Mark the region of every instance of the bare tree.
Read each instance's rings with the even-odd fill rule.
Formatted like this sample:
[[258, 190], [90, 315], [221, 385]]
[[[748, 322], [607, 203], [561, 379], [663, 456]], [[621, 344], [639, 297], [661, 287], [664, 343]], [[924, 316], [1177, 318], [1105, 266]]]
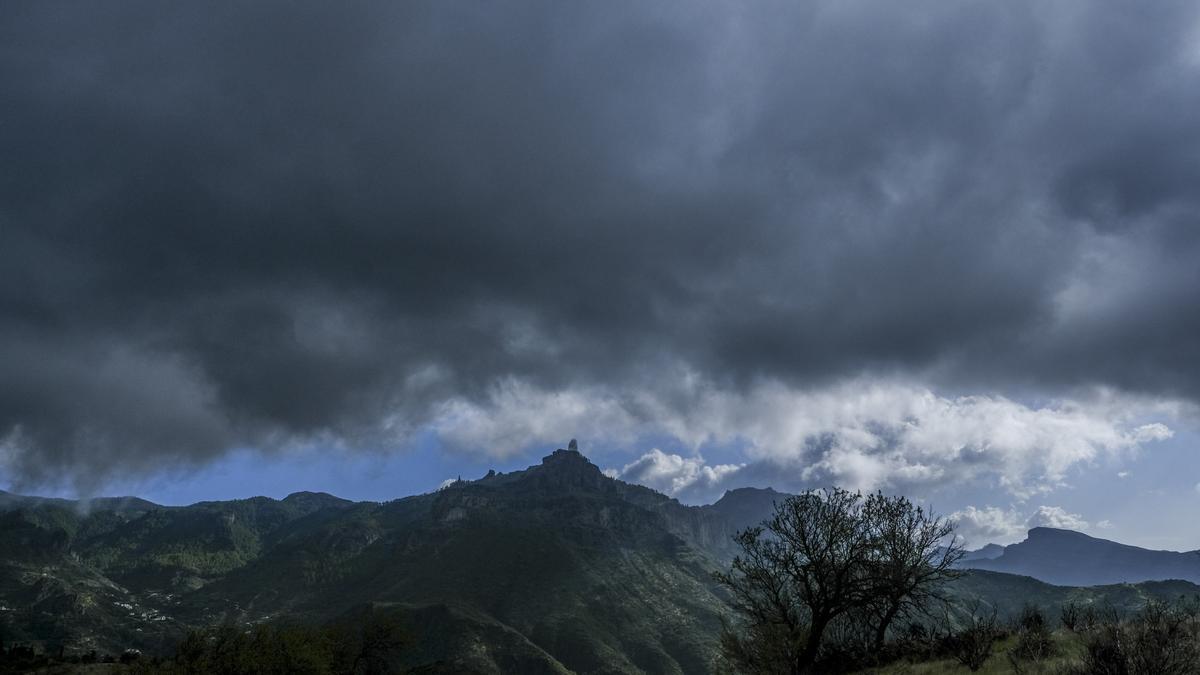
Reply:
[[988, 612], [980, 612], [980, 603], [977, 599], [969, 608], [970, 614], [965, 626], [959, 631], [949, 636], [949, 645], [952, 656], [960, 663], [974, 673], [978, 671], [991, 656], [994, 644], [998, 636], [996, 611], [994, 607]]
[[874, 644], [876, 650], [883, 646], [889, 628], [897, 618], [926, 612], [931, 602], [940, 599], [938, 594], [943, 582], [957, 576], [956, 565], [965, 553], [962, 544], [953, 536], [954, 524], [914, 504], [902, 496], [889, 497], [878, 492], [867, 497], [863, 513], [873, 545], [869, 573], [875, 585], [872, 603], [876, 617]]
[[[775, 515], [760, 527], [752, 527], [735, 537], [743, 553], [735, 558], [728, 573], [717, 573], [714, 578], [731, 591], [733, 608], [749, 626], [741, 644], [751, 648], [756, 640], [782, 640], [786, 643], [769, 647], [762, 645], [739, 652], [726, 649], [726, 656], [749, 672], [787, 672], [795, 674], [809, 672], [815, 662], [824, 633], [830, 622], [852, 609], [863, 606], [872, 591], [872, 581], [865, 573], [873, 544], [864, 519], [862, 495], [839, 489], [793, 496], [775, 506]], [[747, 655], [772, 654], [779, 662], [774, 665], [746, 660]], [[737, 636], [727, 636], [723, 643], [736, 643]]]
[[953, 525], [900, 497], [868, 496], [836, 488], [794, 496], [776, 504], [773, 518], [734, 537], [741, 550], [728, 571], [715, 574], [716, 580], [730, 591], [732, 607], [741, 620], [740, 626], [727, 626], [722, 639], [722, 653], [738, 670], [760, 673], [807, 673], [814, 667], [827, 629], [835, 622], [860, 622], [858, 617], [873, 616], [874, 646], [881, 646], [894, 619], [924, 609], [935, 596], [940, 582], [954, 575], [953, 566], [962, 556], [962, 547], [953, 541]]

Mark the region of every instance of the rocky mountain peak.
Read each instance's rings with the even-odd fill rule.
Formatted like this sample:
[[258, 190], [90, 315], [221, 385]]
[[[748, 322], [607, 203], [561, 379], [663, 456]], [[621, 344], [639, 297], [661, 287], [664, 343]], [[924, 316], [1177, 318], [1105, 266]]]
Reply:
[[556, 450], [542, 459], [542, 465], [565, 464], [586, 464], [591, 465], [591, 462], [576, 449], [560, 449]]
[[739, 529], [757, 524], [774, 512], [774, 503], [784, 501], [789, 496], [769, 488], [745, 487], [729, 490], [716, 502], [706, 508], [725, 517]]
[[1095, 539], [1078, 531], [1040, 526], [1029, 529], [1027, 533], [1027, 539], [1078, 541]]
[[997, 558], [1004, 553], [1005, 547], [994, 543], [989, 543], [978, 549], [967, 551], [963, 557], [963, 562], [975, 560], [989, 560]]
[[568, 449], [558, 449], [543, 459], [537, 473], [543, 481], [560, 486], [597, 488], [610, 479], [603, 474], [599, 468], [578, 451], [576, 443], [573, 439]]

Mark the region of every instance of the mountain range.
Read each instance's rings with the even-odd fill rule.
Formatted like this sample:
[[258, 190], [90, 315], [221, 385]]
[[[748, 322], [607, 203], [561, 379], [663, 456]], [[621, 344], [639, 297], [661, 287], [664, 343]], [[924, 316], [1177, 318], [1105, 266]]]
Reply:
[[1178, 579], [1200, 584], [1200, 551], [1180, 552], [1145, 549], [1089, 536], [1076, 531], [1043, 527], [1030, 529], [1024, 541], [1001, 548], [993, 544], [965, 555], [962, 566], [1029, 576], [1052, 584], [1068, 586], [1087, 586], [1138, 582], [1152, 580]]
[[[191, 628], [227, 621], [329, 621], [369, 606], [397, 613], [412, 629], [416, 645], [405, 654], [405, 665], [472, 673], [704, 673], [711, 669], [726, 601], [711, 579], [734, 555], [732, 534], [765, 518], [784, 494], [767, 489], [739, 488], [708, 506], [688, 506], [648, 488], [609, 478], [577, 451], [558, 450], [526, 470], [456, 482], [436, 492], [384, 502], [352, 502], [322, 493], [300, 492], [279, 500], [262, 497], [169, 508], [138, 499], [95, 499], [86, 504], [0, 493], [0, 633], [6, 644], [29, 641], [50, 649], [117, 651], [131, 647], [162, 654]], [[977, 551], [964, 564], [974, 567], [953, 583], [948, 594], [963, 606], [976, 600], [1012, 613], [1027, 599], [1051, 608], [1066, 602], [1098, 602], [1131, 608], [1150, 598], [1199, 593], [1200, 588], [1183, 580], [1074, 589], [1044, 583], [1069, 578], [1071, 564], [1055, 561], [1099, 555], [1086, 570], [1106, 584], [1103, 567], [1110, 560], [1121, 580], [1186, 578], [1188, 555], [1149, 552], [1069, 532], [1037, 528], [1023, 544]]]

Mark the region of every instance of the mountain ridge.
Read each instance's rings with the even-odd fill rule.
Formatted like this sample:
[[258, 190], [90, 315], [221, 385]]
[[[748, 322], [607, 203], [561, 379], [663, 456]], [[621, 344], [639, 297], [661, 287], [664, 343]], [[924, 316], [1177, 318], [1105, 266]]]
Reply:
[[1091, 536], [1081, 532], [1057, 528], [1036, 527], [1029, 530], [1025, 540], [1005, 547], [999, 555], [991, 558], [973, 558], [964, 560], [964, 566], [980, 569], [1030, 576], [1056, 585], [1069, 586], [1088, 586], [1176, 579], [1200, 584], [1200, 551], [1179, 552], [1147, 549]]
[[[397, 613], [418, 633], [407, 666], [443, 663], [459, 672], [698, 673], [710, 670], [726, 604], [711, 575], [734, 555], [732, 534], [769, 516], [775, 502], [788, 496], [769, 488], [738, 488], [709, 505], [691, 506], [646, 487], [610, 478], [580, 452], [558, 449], [526, 469], [458, 481], [436, 491], [383, 502], [355, 502], [320, 492], [295, 492], [282, 499], [263, 497], [175, 506], [101, 499], [89, 510], [67, 500], [3, 496], [0, 523], [0, 625], [6, 640], [114, 651], [131, 646], [161, 654], [194, 627], [230, 621], [247, 624], [279, 619], [324, 623], [373, 606]], [[1102, 601], [1126, 607], [1171, 593], [1200, 593], [1194, 583], [1172, 582], [1071, 589], [1020, 576], [982, 569], [969, 570], [946, 590], [962, 604], [977, 600], [1011, 613], [1030, 597], [1049, 606], [1076, 601]], [[1011, 546], [994, 559], [971, 561], [981, 566], [1007, 559]]]
[[[283, 616], [297, 620], [327, 621], [368, 603], [395, 607], [416, 624], [431, 616], [465, 635], [489, 635], [530, 658], [545, 652], [545, 673], [562, 667], [580, 673], [704, 672], [713, 657], [723, 604], [710, 578], [735, 527], [717, 512], [685, 505], [645, 487], [611, 479], [579, 453], [560, 449], [528, 469], [454, 483], [438, 491], [385, 502], [353, 502], [315, 493], [296, 493], [280, 501], [265, 497], [160, 508], [124, 515], [98, 509], [85, 513], [66, 502], [28, 502], [4, 513], [22, 526], [15, 548], [41, 547], [36, 561], [9, 556], [1, 560], [0, 602], [19, 611], [0, 613], [9, 639], [70, 640], [72, 649], [136, 647], [161, 652], [189, 627], [226, 621], [255, 622]], [[439, 660], [454, 659], [454, 646], [427, 634], [425, 645], [443, 644], [444, 652], [425, 656]], [[516, 653], [489, 655], [495, 664], [475, 663], [473, 672], [504, 671], [498, 664]], [[49, 627], [37, 617], [55, 616]]]

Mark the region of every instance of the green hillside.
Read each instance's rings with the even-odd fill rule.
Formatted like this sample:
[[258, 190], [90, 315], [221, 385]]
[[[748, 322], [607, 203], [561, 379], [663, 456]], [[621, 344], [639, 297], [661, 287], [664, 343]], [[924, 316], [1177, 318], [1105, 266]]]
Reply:
[[[87, 511], [72, 502], [3, 496], [0, 505], [0, 624], [5, 643], [29, 642], [47, 650], [119, 652], [127, 647], [165, 654], [191, 628], [231, 621], [242, 625], [278, 620], [318, 623], [334, 621], [370, 606], [395, 613], [412, 629], [416, 644], [406, 655], [407, 665], [455, 672], [702, 673], [711, 671], [725, 603], [711, 576], [732, 554], [731, 534], [767, 515], [778, 492], [739, 489], [711, 507], [689, 507], [649, 489], [610, 479], [578, 453], [559, 450], [528, 470], [458, 482], [440, 491], [384, 503], [353, 503], [324, 494], [300, 493], [281, 500], [261, 498], [167, 508], [132, 500], [93, 501]], [[1033, 601], [1053, 613], [1066, 602], [1135, 609], [1150, 599], [1195, 594], [1200, 588], [1185, 582], [1156, 582], [1087, 588], [1056, 587], [1022, 576], [970, 570], [945, 590], [953, 601], [946, 617], [955, 622], [969, 606], [993, 607], [1004, 616]]]

